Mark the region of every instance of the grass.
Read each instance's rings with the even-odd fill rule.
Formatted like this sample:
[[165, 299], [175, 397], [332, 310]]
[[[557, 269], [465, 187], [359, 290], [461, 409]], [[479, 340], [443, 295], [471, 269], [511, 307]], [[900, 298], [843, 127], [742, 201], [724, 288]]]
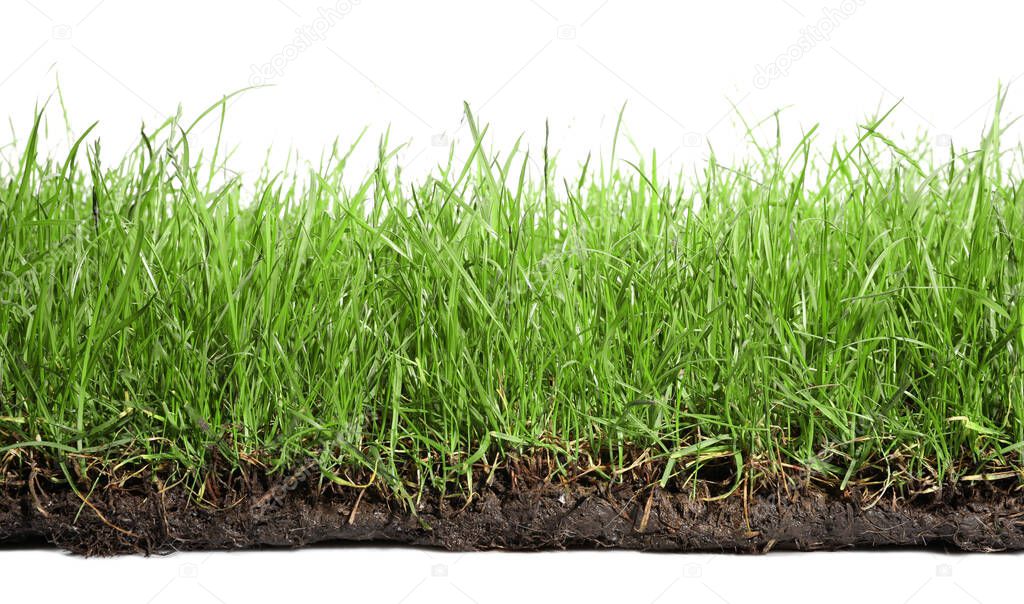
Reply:
[[899, 488], [1021, 476], [1024, 465], [1024, 305], [1019, 255], [1024, 245], [1024, 198], [1017, 171], [1021, 148], [1001, 149], [999, 112], [975, 149], [900, 148], [885, 135], [883, 118], [857, 129], [855, 139], [818, 155], [812, 131], [796, 145], [754, 144], [751, 161], [730, 168], [711, 158], [694, 179], [657, 173], [657, 159], [591, 161], [564, 178], [548, 149], [494, 154], [467, 108], [475, 143], [465, 163], [449, 162], [421, 181], [406, 184], [387, 139], [380, 140], [378, 166], [356, 185], [346, 186], [348, 150], [337, 148], [306, 174], [263, 173], [246, 184], [223, 168], [224, 154], [199, 154], [187, 144], [192, 129], [175, 117], [146, 135], [118, 165], [102, 165], [94, 133], [87, 131], [62, 160], [44, 159], [38, 147], [43, 112], [13, 160], [0, 168], [0, 466], [52, 463], [70, 483], [86, 484], [105, 472], [154, 468], [202, 491], [205, 472], [252, 462], [285, 472], [313, 458], [323, 480], [352, 485], [365, 478], [400, 495], [438, 488], [472, 489], [469, 467], [539, 452], [561, 464], [579, 462], [614, 481], [616, 471], [642, 459], [653, 462], [661, 481], [698, 479], [704, 466], [724, 464], [755, 481], [799, 472], [840, 488], [856, 482]]

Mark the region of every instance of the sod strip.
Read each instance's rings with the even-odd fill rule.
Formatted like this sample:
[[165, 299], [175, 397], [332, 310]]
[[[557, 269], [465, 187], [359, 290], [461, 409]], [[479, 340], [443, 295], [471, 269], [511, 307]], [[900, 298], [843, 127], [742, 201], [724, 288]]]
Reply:
[[[360, 179], [345, 170], [354, 148], [335, 148], [309, 170], [238, 176], [225, 165], [231, 154], [189, 147], [196, 124], [173, 119], [148, 132], [116, 166], [102, 161], [93, 127], [62, 158], [46, 160], [39, 148], [46, 121], [41, 111], [27, 137], [4, 149], [0, 191], [0, 544], [44, 540], [79, 553], [149, 552], [374, 539], [466, 549], [594, 546], [745, 551], [940, 544], [975, 550], [1023, 548], [1024, 324], [1024, 196], [1020, 184], [1021, 148], [1002, 146], [1001, 92], [992, 124], [972, 149], [900, 148], [886, 132], [885, 116], [858, 127], [853, 137], [822, 152], [812, 130], [799, 142], [757, 141], [748, 162], [725, 166], [713, 156], [691, 176], [659, 173], [657, 157], [595, 159], [565, 172], [549, 147], [492, 152], [484, 128], [466, 108], [473, 143], [421, 180], [405, 182], [395, 146], [381, 138], [376, 168]], [[224, 114], [220, 103], [199, 118]]]

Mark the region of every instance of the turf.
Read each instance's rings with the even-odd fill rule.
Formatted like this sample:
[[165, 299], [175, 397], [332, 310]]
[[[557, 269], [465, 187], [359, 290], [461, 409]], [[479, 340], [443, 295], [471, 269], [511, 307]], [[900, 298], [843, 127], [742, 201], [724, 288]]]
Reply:
[[581, 465], [614, 482], [617, 470], [648, 462], [658, 469], [654, 480], [693, 484], [709, 467], [757, 482], [797, 472], [842, 490], [852, 484], [919, 491], [958, 481], [1019, 480], [1024, 463], [1023, 274], [1024, 194], [1019, 183], [1020, 147], [1004, 148], [999, 110], [975, 148], [898, 147], [886, 133], [885, 115], [857, 128], [851, 138], [823, 148], [811, 130], [800, 142], [752, 142], [750, 161], [730, 166], [711, 159], [685, 174], [661, 175], [656, 154], [628, 161], [617, 153], [562, 171], [549, 147], [493, 152], [484, 127], [466, 110], [474, 144], [421, 180], [405, 183], [394, 145], [381, 138], [377, 167], [360, 179], [345, 171], [350, 148], [336, 147], [307, 172], [265, 170], [249, 179], [228, 172], [224, 151], [190, 149], [195, 126], [174, 117], [149, 133], [117, 165], [103, 165], [92, 128], [61, 159], [45, 159], [39, 144], [44, 112], [0, 172], [0, 466], [49, 463], [80, 489], [107, 473], [155, 469], [201, 494], [211, 467], [259, 463], [275, 473], [310, 467], [323, 481], [351, 485], [367, 480], [403, 498], [430, 489], [473, 489], [471, 467], [529, 454]]

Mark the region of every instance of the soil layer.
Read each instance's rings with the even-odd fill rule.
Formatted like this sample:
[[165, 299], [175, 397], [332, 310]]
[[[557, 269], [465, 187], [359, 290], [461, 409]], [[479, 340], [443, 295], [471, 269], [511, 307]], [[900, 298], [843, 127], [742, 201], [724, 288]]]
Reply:
[[758, 553], [774, 549], [807, 550], [893, 546], [940, 546], [972, 551], [1024, 550], [1024, 497], [1015, 488], [986, 485], [943, 489], [915, 497], [871, 496], [850, 489], [842, 493], [812, 486], [763, 489], [748, 494], [743, 488], [717, 501], [695, 495], [694, 489], [662, 489], [638, 479], [614, 482], [586, 476], [569, 482], [529, 478], [504, 470], [477, 485], [471, 498], [422, 497], [413, 515], [408, 505], [376, 489], [321, 488], [304, 479], [238, 478], [208, 490], [200, 502], [183, 487], [167, 486], [154, 478], [104, 485], [83, 496], [64, 486], [39, 480], [35, 475], [0, 483], [0, 546], [43, 541], [79, 554], [99, 555], [276, 546], [297, 547], [320, 542], [380, 542], [434, 546], [454, 550], [502, 549], [621, 548], [670, 551], [718, 551]]

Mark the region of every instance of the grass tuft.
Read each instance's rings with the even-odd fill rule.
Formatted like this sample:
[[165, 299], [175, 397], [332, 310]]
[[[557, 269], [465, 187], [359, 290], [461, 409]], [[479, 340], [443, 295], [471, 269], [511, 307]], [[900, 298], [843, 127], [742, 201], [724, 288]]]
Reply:
[[296, 468], [312, 456], [324, 479], [347, 485], [364, 475], [399, 494], [466, 483], [471, 466], [536, 452], [612, 473], [643, 458], [658, 463], [661, 483], [698, 477], [702, 467], [724, 461], [754, 479], [801, 471], [840, 488], [861, 480], [893, 486], [1019, 476], [1024, 463], [1024, 305], [1019, 257], [1024, 247], [1024, 201], [1019, 179], [1020, 148], [1002, 149], [997, 118], [974, 150], [902, 149], [883, 133], [882, 118], [858, 129], [856, 141], [817, 156], [812, 132], [795, 146], [758, 145], [755, 161], [729, 167], [712, 158], [694, 180], [658, 174], [654, 156], [560, 177], [546, 147], [541, 153], [489, 154], [484, 131], [466, 108], [475, 144], [465, 163], [451, 162], [416, 183], [403, 182], [393, 147], [381, 139], [378, 165], [356, 186], [345, 186], [348, 151], [334, 149], [322, 166], [303, 175], [262, 172], [246, 197], [239, 177], [218, 182], [225, 166], [190, 149], [187, 128], [174, 118], [148, 134], [116, 165], [104, 165], [90, 127], [59, 162], [38, 152], [42, 111], [16, 160], [0, 166], [0, 454], [6, 465], [31, 457], [55, 463], [83, 478], [99, 468], [156, 468], [200, 487], [211, 465], [256, 461], [276, 470]]

